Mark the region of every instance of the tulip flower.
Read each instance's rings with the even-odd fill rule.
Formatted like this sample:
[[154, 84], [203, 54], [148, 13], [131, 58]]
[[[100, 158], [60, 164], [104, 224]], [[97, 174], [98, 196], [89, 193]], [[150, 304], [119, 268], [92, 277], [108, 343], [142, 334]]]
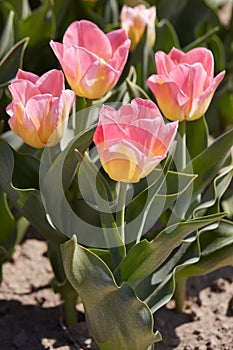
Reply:
[[115, 86], [124, 68], [128, 55], [130, 41], [125, 31], [121, 29], [113, 31], [107, 34], [103, 32], [92, 22], [85, 20], [73, 22], [66, 31], [64, 35], [62, 44], [51, 40], [50, 44], [61, 65], [67, 80], [71, 88], [78, 96], [85, 97], [89, 99], [97, 99], [102, 97]]
[[120, 18], [121, 24], [121, 28], [126, 30], [131, 41], [130, 51], [134, 51], [142, 36], [147, 26], [148, 41], [151, 48], [154, 46], [155, 40], [155, 29], [156, 9], [155, 5], [147, 9], [145, 5], [141, 4], [134, 7], [128, 7], [127, 5], [123, 5], [121, 12]]
[[178, 122], [174, 122], [165, 124], [157, 106], [152, 101], [136, 98], [129, 104], [121, 106], [118, 111], [109, 106], [105, 105], [101, 108], [99, 115], [99, 122], [93, 138], [95, 144], [97, 148], [101, 163], [104, 169], [112, 179], [116, 181], [136, 183], [142, 178], [146, 176], [158, 165], [161, 160], [165, 158], [176, 133]]
[[195, 120], [203, 116], [208, 108], [216, 89], [224, 77], [225, 71], [223, 71], [214, 78], [214, 59], [211, 51], [203, 47], [199, 47], [191, 50], [186, 53], [174, 48], [167, 54], [163, 52], [159, 51], [155, 53], [155, 60], [157, 69], [157, 73], [148, 78], [147, 83], [153, 93], [160, 108], [165, 117], [171, 120]]
[[14, 133], [21, 137], [26, 144], [36, 148], [42, 148], [47, 145], [52, 146], [58, 143], [62, 137], [67, 125], [69, 115], [75, 96], [72, 90], [65, 90], [64, 81], [64, 76], [62, 72], [58, 70], [53, 70], [49, 71], [40, 77], [30, 72], [19, 70], [14, 81], [8, 86], [12, 96], [12, 102], [7, 106], [6, 110], [10, 117], [8, 122]]

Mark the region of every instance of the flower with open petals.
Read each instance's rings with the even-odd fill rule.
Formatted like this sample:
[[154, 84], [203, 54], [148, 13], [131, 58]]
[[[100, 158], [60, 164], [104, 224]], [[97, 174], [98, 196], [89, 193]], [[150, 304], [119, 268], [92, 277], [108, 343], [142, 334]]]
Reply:
[[134, 7], [130, 7], [124, 4], [121, 11], [120, 19], [121, 23], [121, 28], [126, 30], [131, 41], [130, 51], [134, 51], [140, 40], [147, 26], [148, 41], [151, 48], [154, 46], [156, 34], [155, 31], [156, 7], [153, 6], [147, 9], [145, 5], [141, 4]]
[[104, 169], [113, 180], [118, 181], [136, 183], [142, 178], [148, 175], [166, 156], [170, 146], [176, 134], [178, 122], [174, 122], [165, 124], [157, 106], [152, 101], [136, 98], [129, 104], [121, 106], [118, 111], [105, 104], [101, 109], [99, 115], [99, 123], [95, 132], [93, 139], [98, 151], [101, 163]]
[[186, 53], [174, 48], [167, 54], [161, 51], [155, 52], [155, 60], [157, 69], [157, 73], [148, 78], [147, 83], [153, 93], [162, 112], [168, 120], [177, 120], [181, 121], [185, 119], [190, 120], [195, 120], [203, 116], [208, 108], [216, 89], [224, 77], [225, 71], [221, 72], [214, 78], [214, 59], [211, 51], [203, 47], [199, 47], [191, 50]]
[[122, 72], [127, 60], [130, 42], [125, 31], [121, 29], [110, 32], [106, 34], [99, 29], [97, 25], [87, 20], [74, 21], [68, 28], [64, 35], [62, 44], [51, 40], [50, 44], [61, 65], [67, 80], [71, 88], [78, 96], [85, 97], [89, 99], [97, 99], [102, 97], [115, 86]]
[[40, 77], [30, 72], [19, 70], [14, 81], [8, 86], [12, 96], [12, 102], [7, 106], [6, 110], [10, 117], [8, 122], [14, 133], [21, 137], [26, 144], [36, 148], [42, 148], [47, 145], [52, 146], [58, 143], [62, 137], [66, 128], [71, 108], [74, 100], [75, 94], [70, 90], [65, 90], [64, 81], [64, 76], [62, 71], [56, 70], [49, 71]]

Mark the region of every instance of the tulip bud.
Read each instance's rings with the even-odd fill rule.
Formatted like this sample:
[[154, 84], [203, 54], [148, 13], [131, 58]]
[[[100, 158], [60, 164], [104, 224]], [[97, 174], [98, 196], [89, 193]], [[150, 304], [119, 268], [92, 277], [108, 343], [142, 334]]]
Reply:
[[131, 41], [130, 51], [134, 51], [140, 40], [147, 26], [148, 41], [151, 48], [154, 46], [156, 33], [155, 32], [156, 6], [153, 6], [147, 9], [144, 5], [140, 5], [133, 7], [128, 7], [127, 5], [123, 5], [120, 17], [121, 24], [121, 28], [126, 30]]

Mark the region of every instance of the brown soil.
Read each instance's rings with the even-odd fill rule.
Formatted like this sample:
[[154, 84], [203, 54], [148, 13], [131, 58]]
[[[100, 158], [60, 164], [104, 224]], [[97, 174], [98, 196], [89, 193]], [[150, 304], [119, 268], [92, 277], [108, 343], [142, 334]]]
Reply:
[[[61, 322], [61, 308], [62, 303], [58, 295], [51, 290], [50, 283], [53, 275], [49, 261], [46, 256], [46, 242], [39, 236], [34, 236], [27, 235], [26, 239], [17, 247], [11, 262], [6, 262], [3, 269], [4, 279], [0, 289], [0, 350], [60, 350], [97, 349], [89, 334], [84, 322], [78, 323], [67, 330]], [[233, 350], [233, 267], [226, 267], [204, 276], [189, 279], [187, 289], [187, 298], [185, 312], [175, 312], [173, 300], [155, 314], [155, 325], [161, 332], [163, 336], [163, 341], [155, 345], [155, 350], [168, 350], [172, 349], [183, 350]]]

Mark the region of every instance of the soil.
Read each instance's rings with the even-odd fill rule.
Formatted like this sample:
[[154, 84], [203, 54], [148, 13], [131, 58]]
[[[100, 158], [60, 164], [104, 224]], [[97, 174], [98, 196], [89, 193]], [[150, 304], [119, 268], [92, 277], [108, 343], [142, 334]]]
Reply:
[[[16, 248], [12, 261], [5, 263], [3, 269], [3, 282], [0, 288], [0, 350], [73, 350], [98, 349], [91, 338], [84, 321], [76, 324], [67, 329], [62, 322], [61, 312], [62, 308], [62, 302], [58, 294], [54, 293], [50, 286], [50, 282], [53, 276], [52, 270], [46, 254], [47, 244], [38, 234], [28, 234], [22, 243]], [[155, 350], [233, 350], [233, 267], [225, 267], [207, 275], [188, 279], [187, 287], [187, 298], [184, 312], [175, 312], [173, 300], [155, 314], [155, 326], [162, 333], [163, 341], [155, 345]]]

